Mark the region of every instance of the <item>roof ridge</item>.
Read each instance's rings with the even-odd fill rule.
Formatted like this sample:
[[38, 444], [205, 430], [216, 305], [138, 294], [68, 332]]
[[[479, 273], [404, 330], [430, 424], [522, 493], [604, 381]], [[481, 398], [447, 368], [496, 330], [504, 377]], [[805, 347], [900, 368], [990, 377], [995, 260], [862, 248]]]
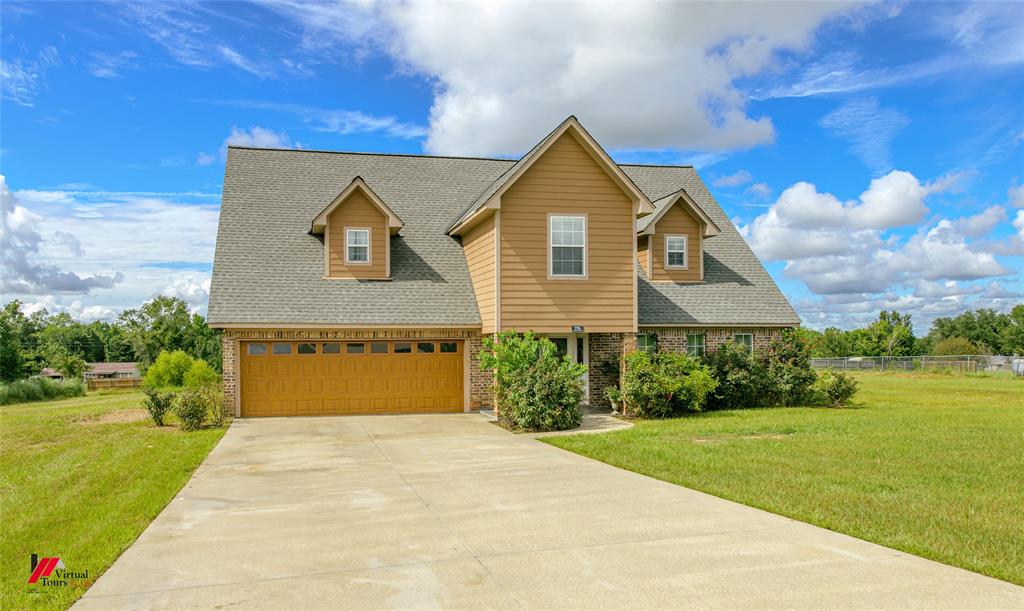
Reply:
[[[333, 150], [323, 149], [301, 149], [277, 147], [262, 147], [238, 145], [231, 144], [226, 148], [231, 149], [283, 152], [312, 153], [347, 155], [397, 157], [426, 158], [465, 160], [496, 161], [515, 164], [522, 158], [509, 158], [474, 156], [440, 155], [417, 153], [401, 153]], [[618, 166], [625, 167], [675, 168], [679, 169], [696, 167], [691, 164], [678, 165], [666, 164], [622, 163], [616, 162]]]
[[228, 149], [237, 149], [263, 151], [307, 153], [316, 153], [346, 155], [397, 157], [428, 158], [466, 160], [497, 161], [509, 163], [515, 163], [517, 159], [490, 157], [462, 156], [407, 153], [372, 152], [360, 151], [345, 151], [321, 149], [300, 149], [276, 147], [262, 147], [235, 145], [228, 145]]

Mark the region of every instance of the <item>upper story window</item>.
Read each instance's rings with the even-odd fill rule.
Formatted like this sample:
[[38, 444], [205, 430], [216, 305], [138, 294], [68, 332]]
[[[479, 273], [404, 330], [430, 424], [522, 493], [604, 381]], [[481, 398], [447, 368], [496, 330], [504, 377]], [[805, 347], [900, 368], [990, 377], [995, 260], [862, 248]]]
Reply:
[[666, 235], [665, 239], [666, 253], [666, 267], [673, 268], [681, 268], [685, 269], [687, 266], [687, 236], [681, 235]]
[[346, 263], [367, 264], [370, 262], [370, 230], [367, 228], [345, 228]]
[[555, 277], [571, 277], [582, 278], [586, 277], [586, 216], [550, 215], [549, 220], [549, 236], [550, 276]]

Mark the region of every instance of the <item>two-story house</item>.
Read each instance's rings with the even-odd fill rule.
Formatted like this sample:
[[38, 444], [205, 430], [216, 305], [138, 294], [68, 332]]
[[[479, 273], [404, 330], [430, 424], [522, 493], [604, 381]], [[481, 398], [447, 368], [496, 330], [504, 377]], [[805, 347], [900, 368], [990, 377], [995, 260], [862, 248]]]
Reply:
[[699, 354], [729, 340], [757, 349], [800, 320], [691, 166], [617, 165], [574, 117], [568, 118], [519, 160], [243, 148], [229, 147], [209, 307], [209, 324], [223, 329], [224, 386], [238, 416], [465, 411], [490, 405], [489, 375], [477, 366], [482, 337], [506, 330], [534, 331], [550, 338], [562, 352], [590, 366], [585, 382], [590, 403], [601, 405], [603, 389], [614, 382], [606, 362], [617, 362], [625, 351], [667, 349]]

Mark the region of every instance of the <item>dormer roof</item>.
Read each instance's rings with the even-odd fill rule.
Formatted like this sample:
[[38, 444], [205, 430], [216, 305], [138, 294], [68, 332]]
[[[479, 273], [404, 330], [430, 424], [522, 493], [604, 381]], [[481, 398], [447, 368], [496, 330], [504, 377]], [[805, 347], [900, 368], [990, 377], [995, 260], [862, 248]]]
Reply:
[[671, 208], [675, 205], [681, 205], [696, 218], [698, 219], [704, 228], [703, 237], [708, 238], [721, 234], [721, 228], [701, 208], [689, 195], [684, 189], [680, 189], [653, 202], [656, 210], [653, 214], [637, 219], [637, 235], [650, 235], [654, 233], [656, 224], [664, 215]]
[[375, 205], [388, 219], [388, 225], [391, 233], [396, 233], [405, 225], [402, 220], [366, 183], [360, 176], [356, 176], [346, 188], [325, 208], [312, 221], [311, 233], [317, 234], [325, 231], [329, 215], [355, 192], [359, 191], [363, 193], [371, 203]]

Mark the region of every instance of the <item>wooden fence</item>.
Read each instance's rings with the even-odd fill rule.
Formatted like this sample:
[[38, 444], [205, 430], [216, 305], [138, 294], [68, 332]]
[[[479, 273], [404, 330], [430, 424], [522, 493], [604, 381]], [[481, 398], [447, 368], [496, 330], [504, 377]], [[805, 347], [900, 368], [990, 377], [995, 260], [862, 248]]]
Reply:
[[87, 380], [87, 385], [89, 390], [106, 389], [128, 389], [141, 387], [143, 380], [140, 378], [91, 378]]

